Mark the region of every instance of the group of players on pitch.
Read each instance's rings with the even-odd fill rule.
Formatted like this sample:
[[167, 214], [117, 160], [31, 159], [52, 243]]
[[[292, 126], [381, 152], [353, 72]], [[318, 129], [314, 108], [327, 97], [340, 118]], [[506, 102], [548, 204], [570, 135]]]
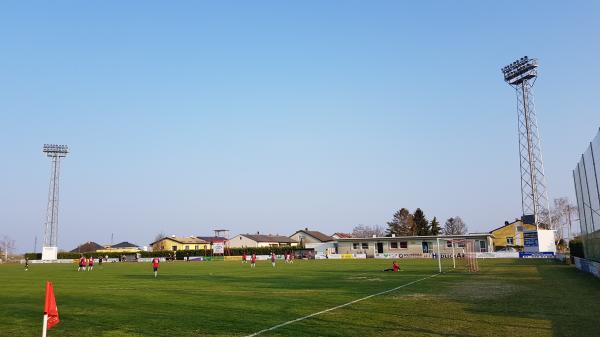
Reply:
[[[285, 263], [293, 263], [294, 258], [293, 254], [286, 252], [285, 251], [284, 256]], [[256, 266], [256, 262], [257, 258], [256, 253], [251, 254], [251, 268], [255, 268]], [[276, 255], [272, 251], [270, 259], [273, 267], [277, 266], [276, 265]], [[247, 263], [247, 254], [244, 252], [242, 256], [242, 263]]]
[[[151, 261], [154, 273], [154, 277], [156, 278], [158, 274], [159, 264], [160, 266], [160, 260], [158, 257], [154, 257]], [[294, 259], [293, 254], [285, 252], [284, 257], [285, 263], [294, 264]], [[255, 253], [253, 253], [250, 258], [251, 268], [256, 268], [256, 263], [257, 257]], [[270, 259], [273, 267], [277, 266], [276, 265], [276, 257], [275, 253], [271, 253]], [[242, 256], [242, 263], [244, 264], [248, 263], [248, 258], [246, 253], [244, 252]]]
[[[94, 260], [92, 257], [88, 258], [81, 256], [79, 260], [79, 267], [76, 271], [92, 271], [94, 266]], [[155, 279], [158, 275], [158, 272], [160, 261], [159, 257], [154, 257], [151, 261], [154, 273]], [[286, 264], [294, 264], [294, 258], [293, 254], [285, 252], [284, 255], [284, 260]], [[399, 272], [399, 266], [397, 262], [393, 260], [392, 268], [384, 269], [385, 271]], [[255, 268], [257, 258], [256, 253], [252, 253], [250, 260], [251, 264], [251, 268]], [[276, 255], [272, 251], [270, 259], [272, 264], [272, 268], [276, 266]], [[242, 263], [244, 264], [248, 263], [247, 253], [246, 255], [245, 251], [242, 256]], [[102, 256], [98, 260], [99, 265], [102, 265]]]
[[[92, 271], [94, 267], [94, 258], [92, 257], [88, 258], [84, 256], [81, 256], [79, 260], [79, 266], [77, 270], [78, 271]], [[103, 259], [102, 257], [101, 257], [99, 258], [98, 259], [98, 263], [101, 267]]]

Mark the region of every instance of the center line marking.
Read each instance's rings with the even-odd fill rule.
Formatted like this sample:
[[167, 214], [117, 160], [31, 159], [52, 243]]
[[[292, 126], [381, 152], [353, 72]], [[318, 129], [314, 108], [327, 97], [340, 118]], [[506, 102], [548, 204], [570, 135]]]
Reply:
[[274, 326], [254, 333], [246, 336], [247, 337], [252, 337], [256, 336], [265, 332], [271, 331], [290, 324], [297, 322], [325, 313], [348, 306], [358, 302], [366, 300], [376, 296], [382, 295], [402, 288], [420, 282], [424, 280], [438, 276], [441, 273], [438, 273], [404, 284], [397, 287], [374, 294], [361, 298], [333, 307], [302, 317], [282, 323]]

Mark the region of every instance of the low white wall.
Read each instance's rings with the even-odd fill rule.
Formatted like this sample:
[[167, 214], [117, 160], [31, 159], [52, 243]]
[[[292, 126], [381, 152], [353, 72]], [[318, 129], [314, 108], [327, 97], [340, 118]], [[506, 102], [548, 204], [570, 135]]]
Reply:
[[[55, 260], [29, 260], [30, 263], [38, 263], [42, 264], [53, 263], [64, 263], [62, 264], [69, 263], [74, 263], [77, 261], [74, 259], [59, 259]], [[24, 260], [21, 262], [24, 263]]]

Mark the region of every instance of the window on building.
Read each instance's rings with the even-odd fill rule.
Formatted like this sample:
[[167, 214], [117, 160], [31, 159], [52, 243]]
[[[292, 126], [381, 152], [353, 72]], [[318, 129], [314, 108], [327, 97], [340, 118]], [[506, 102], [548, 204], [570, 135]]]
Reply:
[[507, 245], [514, 245], [514, 238], [512, 237], [507, 237], [506, 240]]
[[390, 248], [395, 249], [399, 248], [398, 247], [398, 242], [397, 242], [393, 241], [395, 242], [390, 242]]
[[177, 246], [172, 246], [172, 250], [174, 251], [177, 251]]
[[400, 244], [400, 248], [405, 249], [408, 247], [408, 242], [404, 241], [401, 241]]
[[464, 248], [465, 246], [465, 242], [458, 242], [457, 246], [461, 248]]
[[189, 245], [185, 245], [185, 250], [189, 250]]
[[161, 245], [161, 248], [159, 249], [164, 250], [164, 245]]
[[354, 244], [353, 242], [353, 249], [359, 249], [359, 243], [355, 242]]
[[517, 232], [523, 232], [523, 226], [520, 225], [516, 227]]
[[368, 249], [369, 247], [368, 243], [367, 242], [363, 242], [362, 245], [362, 249]]
[[450, 248], [452, 247], [452, 241], [447, 241], [447, 247]]
[[485, 241], [481, 241], [479, 242], [480, 252], [486, 252], [487, 250], [486, 246], [486, 242]]
[[199, 245], [195, 245], [195, 250], [199, 250]]

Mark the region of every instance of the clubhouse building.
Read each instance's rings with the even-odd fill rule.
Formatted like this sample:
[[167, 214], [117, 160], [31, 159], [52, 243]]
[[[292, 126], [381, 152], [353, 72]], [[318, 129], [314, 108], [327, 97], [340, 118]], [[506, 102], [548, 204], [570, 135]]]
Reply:
[[337, 252], [340, 254], [366, 254], [367, 257], [386, 256], [393, 256], [410, 258], [431, 257], [433, 253], [439, 252], [437, 246], [439, 239], [440, 250], [441, 254], [452, 254], [454, 242], [454, 253], [465, 253], [465, 242], [474, 242], [474, 252], [492, 252], [494, 247], [493, 234], [489, 233], [472, 233], [474, 234], [456, 235], [422, 236], [402, 236], [382, 237], [360, 238], [341, 238], [337, 239]]

